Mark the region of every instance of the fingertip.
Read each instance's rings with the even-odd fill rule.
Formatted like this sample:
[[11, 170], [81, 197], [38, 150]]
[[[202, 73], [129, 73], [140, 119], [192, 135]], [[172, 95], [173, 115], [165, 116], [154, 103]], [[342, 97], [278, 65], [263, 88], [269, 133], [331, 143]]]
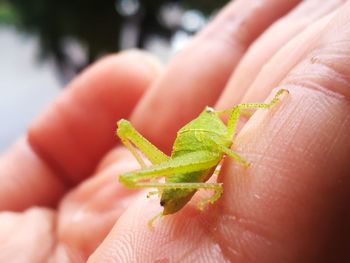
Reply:
[[93, 69], [97, 71], [99, 68], [102, 72], [112, 70], [120, 67], [121, 63], [124, 68], [128, 68], [130, 65], [133, 69], [133, 71], [139, 71], [137, 72], [145, 75], [143, 76], [152, 78], [156, 76], [161, 72], [163, 68], [163, 64], [157, 57], [150, 53], [139, 49], [128, 49], [114, 54], [110, 54], [103, 57], [99, 60], [93, 65], [86, 70], [87, 71]]
[[[150, 74], [156, 74], [156, 75], [160, 74], [163, 70], [164, 65], [163, 64], [158, 57], [148, 52], [138, 49], [129, 49], [131, 50], [126, 50], [119, 53], [119, 56], [122, 56], [129, 59], [136, 61], [143, 61], [141, 62], [147, 65], [147, 70], [145, 66], [145, 69], [150, 72]], [[111, 55], [115, 57], [117, 55]]]
[[[288, 86], [289, 94], [276, 109], [258, 111], [247, 123], [237, 136], [234, 149], [253, 163], [248, 172], [248, 176], [244, 176], [243, 167], [229, 160], [225, 163], [222, 177], [225, 187], [218, 225], [225, 225], [234, 230], [227, 235], [225, 227], [219, 230], [226, 241], [230, 242], [243, 255], [248, 253], [253, 257], [268, 262], [272, 258], [288, 258], [293, 262], [300, 261], [298, 256], [312, 257], [312, 251], [319, 251], [324, 244], [321, 240], [335, 240], [346, 225], [341, 222], [335, 227], [332, 222], [338, 221], [348, 199], [349, 173], [348, 161], [350, 140], [348, 114], [350, 108], [347, 100], [300, 86]], [[231, 258], [237, 258], [232, 253]], [[227, 219], [233, 215], [232, 219]]]
[[31, 206], [36, 205], [55, 207], [60, 197], [65, 191], [65, 187], [59, 179], [54, 175], [52, 171], [33, 151], [25, 138], [20, 138], [14, 145], [1, 155], [0, 162], [0, 211], [8, 210], [13, 211], [21, 211]]

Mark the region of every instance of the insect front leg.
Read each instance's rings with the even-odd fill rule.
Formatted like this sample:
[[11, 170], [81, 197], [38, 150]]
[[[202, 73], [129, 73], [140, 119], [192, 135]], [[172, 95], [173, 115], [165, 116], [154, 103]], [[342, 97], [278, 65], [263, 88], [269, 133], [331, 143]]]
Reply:
[[[212, 204], [217, 201], [220, 197], [223, 191], [223, 188], [221, 183], [139, 183], [140, 186], [145, 187], [152, 187], [157, 188], [159, 192], [166, 190], [176, 189], [189, 190], [198, 190], [202, 189], [209, 190], [213, 190], [214, 194], [208, 198], [202, 199], [197, 205], [197, 206], [199, 210], [203, 210], [206, 204], [210, 203]], [[164, 215], [164, 211], [161, 212], [154, 217], [148, 222], [148, 225], [151, 229], [155, 220]], [[177, 195], [172, 198], [177, 199]], [[165, 206], [165, 204], [162, 205]]]
[[285, 93], [289, 93], [288, 90], [284, 89], [280, 89], [269, 103], [245, 103], [239, 104], [233, 108], [232, 109], [223, 111], [222, 113], [225, 113], [230, 112], [230, 115], [227, 123], [228, 135], [232, 138], [234, 134], [236, 128], [237, 122], [242, 113], [241, 114], [241, 110], [250, 109], [268, 109], [272, 107], [277, 103], [279, 102], [281, 96]]
[[163, 183], [156, 183], [158, 182], [150, 183], [145, 183], [142, 182], [138, 183], [138, 187], [156, 188], [161, 191], [161, 190], [168, 189], [173, 189], [200, 190], [198, 189], [213, 190], [214, 194], [210, 197], [204, 199], [199, 202], [197, 206], [200, 210], [203, 210], [204, 206], [209, 203], [213, 203], [219, 199], [223, 191], [223, 188], [221, 183], [167, 183], [169, 182]]
[[124, 145], [129, 149], [139, 163], [143, 168], [146, 166], [142, 158], [136, 150], [134, 146], [136, 146], [153, 164], [157, 164], [165, 161], [171, 158], [165, 154], [145, 138], [133, 127], [129, 121], [122, 119], [118, 123], [118, 127], [116, 133], [119, 137]]
[[[206, 202], [215, 202], [220, 197], [222, 190], [222, 186], [219, 184], [210, 184], [198, 182], [198, 177], [188, 178], [194, 180], [194, 182], [183, 182], [173, 183], [167, 182], [163, 183], [157, 182], [149, 182], [147, 181], [161, 177], [169, 177], [175, 174], [184, 174], [191, 176], [191, 172], [204, 171], [213, 168], [220, 162], [222, 155], [220, 154], [207, 151], [198, 151], [174, 157], [164, 162], [132, 172], [120, 175], [119, 177], [119, 181], [129, 188], [157, 188], [159, 193], [166, 189], [187, 189], [192, 190], [201, 189], [212, 189], [215, 191], [214, 196], [200, 203], [200, 208], [202, 208]], [[184, 199], [176, 193], [174, 194], [170, 194], [168, 201], [173, 201], [177, 202], [176, 200], [180, 199], [180, 205], [188, 202], [188, 200]], [[164, 210], [160, 215], [158, 215], [149, 222], [150, 227], [153, 221], [160, 216], [164, 214]], [[188, 193], [188, 197], [191, 198], [191, 193]], [[173, 209], [170, 213], [177, 211]]]

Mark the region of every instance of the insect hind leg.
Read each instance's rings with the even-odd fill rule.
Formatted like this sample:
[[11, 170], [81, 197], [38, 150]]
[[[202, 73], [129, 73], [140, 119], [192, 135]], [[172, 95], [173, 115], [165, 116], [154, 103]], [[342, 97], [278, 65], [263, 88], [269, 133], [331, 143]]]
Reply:
[[141, 166], [142, 168], [146, 167], [146, 166], [142, 158], [135, 148], [139, 149], [151, 162], [151, 163], [156, 164], [169, 160], [170, 157], [165, 154], [151, 143], [145, 138], [133, 127], [129, 121], [122, 119], [118, 122], [118, 127], [116, 133], [121, 140], [121, 141], [128, 149], [133, 155]]

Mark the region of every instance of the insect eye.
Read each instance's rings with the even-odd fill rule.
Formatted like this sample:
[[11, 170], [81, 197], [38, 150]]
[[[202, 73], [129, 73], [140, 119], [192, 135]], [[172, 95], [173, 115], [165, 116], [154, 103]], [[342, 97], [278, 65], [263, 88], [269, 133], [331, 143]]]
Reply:
[[212, 108], [207, 106], [205, 110], [206, 110], [206, 112], [210, 113], [216, 111]]

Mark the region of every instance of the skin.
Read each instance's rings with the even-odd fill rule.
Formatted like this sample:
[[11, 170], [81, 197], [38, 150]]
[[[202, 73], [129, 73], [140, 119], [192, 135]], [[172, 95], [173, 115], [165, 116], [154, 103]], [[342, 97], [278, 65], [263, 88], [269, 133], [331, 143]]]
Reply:
[[[126, 53], [104, 59], [86, 71], [70, 84], [69, 88], [33, 122], [27, 134], [0, 157], [0, 238], [0, 262], [39, 262], [47, 259], [53, 262], [148, 262], [230, 262], [348, 262], [350, 241], [348, 204], [350, 188], [348, 155], [350, 156], [349, 51], [350, 3], [339, 1], [325, 12], [325, 1], [303, 1], [314, 4], [306, 13], [294, 11], [294, 16], [284, 16], [298, 1], [259, 1], [266, 9], [253, 7], [238, 0], [227, 7], [205, 32], [200, 34], [162, 72], [146, 54]], [[119, 147], [107, 153], [114, 145], [113, 130], [117, 119], [129, 117], [137, 129], [166, 153], [170, 149], [177, 130], [201, 111], [205, 105], [214, 105], [216, 109], [226, 109], [237, 103], [261, 101], [279, 84], [291, 92], [276, 111], [257, 111], [238, 133], [233, 149], [252, 163], [247, 175], [241, 165], [227, 159], [217, 180], [226, 187], [221, 199], [208, 209], [199, 213], [195, 206], [199, 196], [174, 215], [157, 222], [154, 232], [147, 229], [147, 220], [160, 211], [158, 201], [145, 198], [145, 194], [125, 188], [116, 182], [115, 176], [136, 169], [138, 165], [131, 154]], [[242, 71], [239, 76], [234, 71], [239, 61], [244, 61], [247, 66], [263, 60], [264, 67], [254, 67], [253, 72]], [[230, 84], [233, 77], [252, 84], [242, 87]], [[262, 43], [280, 43], [271, 49]], [[255, 57], [246, 57], [248, 46]], [[274, 22], [268, 34], [260, 35]], [[297, 23], [304, 20], [304, 27]]]

